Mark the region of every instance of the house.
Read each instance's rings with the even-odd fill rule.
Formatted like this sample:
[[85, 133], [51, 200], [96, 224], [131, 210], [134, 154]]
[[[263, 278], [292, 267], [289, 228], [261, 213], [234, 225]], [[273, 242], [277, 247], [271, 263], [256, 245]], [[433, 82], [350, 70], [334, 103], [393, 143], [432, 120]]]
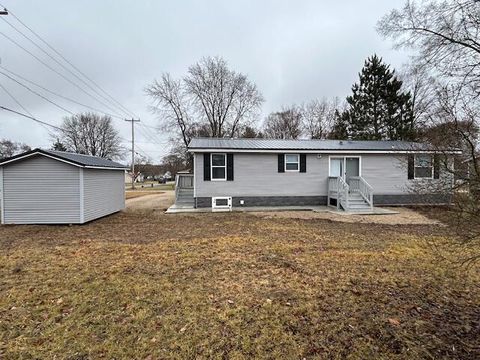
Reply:
[[[128, 171], [126, 171], [124, 177], [125, 175], [124, 181], [125, 179], [125, 184], [131, 184], [132, 182], [132, 173]], [[135, 183], [144, 182], [145, 178], [144, 174], [140, 173], [139, 172], [135, 178]]]
[[124, 209], [125, 205], [125, 191], [124, 180], [125, 166], [103, 158], [58, 151], [35, 149], [0, 161], [0, 194], [1, 224], [81, 224]]
[[[188, 147], [194, 159], [193, 181], [177, 181], [177, 185], [190, 184], [191, 188], [177, 188], [177, 203], [191, 205], [197, 208], [205, 207], [304, 206], [330, 205], [345, 210], [369, 210], [375, 205], [402, 205], [449, 202], [449, 193], [425, 193], [420, 195], [411, 191], [418, 184], [423, 185], [454, 180], [450, 172], [441, 170], [439, 158], [441, 151], [424, 144], [400, 141], [369, 141], [241, 139], [193, 138]], [[447, 154], [460, 153], [454, 149]]]

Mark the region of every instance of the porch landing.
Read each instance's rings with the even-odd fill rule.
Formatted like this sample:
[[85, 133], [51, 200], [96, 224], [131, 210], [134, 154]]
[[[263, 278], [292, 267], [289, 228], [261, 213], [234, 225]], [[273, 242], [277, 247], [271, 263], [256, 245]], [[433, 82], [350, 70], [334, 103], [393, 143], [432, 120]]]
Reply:
[[[390, 209], [375, 207], [371, 209], [359, 211], [349, 211], [339, 210], [333, 207], [325, 206], [269, 206], [267, 207], [233, 207], [231, 212], [267, 212], [290, 211], [302, 211], [325, 212], [333, 213], [344, 216], [355, 215], [383, 215], [398, 214], [398, 212]], [[166, 210], [165, 214], [188, 213], [209, 213], [213, 212], [211, 208], [195, 208], [174, 204]]]

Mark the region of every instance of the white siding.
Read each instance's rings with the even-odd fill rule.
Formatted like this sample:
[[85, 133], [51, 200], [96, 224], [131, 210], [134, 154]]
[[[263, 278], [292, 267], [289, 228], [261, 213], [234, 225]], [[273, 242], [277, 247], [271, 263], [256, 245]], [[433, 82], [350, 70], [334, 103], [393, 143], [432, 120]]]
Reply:
[[4, 166], [3, 171], [4, 220], [6, 224], [51, 223], [78, 223], [80, 219], [79, 201], [80, 197], [79, 190], [79, 171], [77, 167], [42, 156], [37, 156]]
[[[195, 164], [195, 197], [227, 196], [327, 196], [327, 179], [329, 175], [329, 156], [345, 156], [345, 154], [340, 155], [330, 154], [307, 154], [307, 173], [292, 172], [278, 173], [278, 154], [252, 153], [234, 153], [234, 181], [203, 181], [203, 153], [196, 153], [194, 158]], [[361, 154], [361, 174], [373, 188], [376, 195], [400, 194], [408, 194], [415, 180], [408, 180], [407, 164], [406, 155], [372, 154]]]
[[84, 221], [86, 222], [121, 210], [125, 208], [125, 178], [124, 171], [118, 170], [83, 169], [84, 199]]
[[195, 168], [197, 172], [195, 176], [195, 185], [196, 197], [227, 196], [310, 196], [326, 194], [328, 171], [328, 155], [318, 158], [314, 155], [307, 155], [307, 173], [293, 172], [278, 173], [278, 154], [234, 153], [234, 181], [203, 181], [203, 153], [195, 154]]

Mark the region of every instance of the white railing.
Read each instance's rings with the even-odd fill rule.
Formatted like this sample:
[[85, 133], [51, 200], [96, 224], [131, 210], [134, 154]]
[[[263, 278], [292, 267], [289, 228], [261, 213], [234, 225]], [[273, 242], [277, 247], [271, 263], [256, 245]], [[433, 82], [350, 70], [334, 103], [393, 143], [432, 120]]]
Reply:
[[332, 198], [336, 199], [336, 206], [339, 210], [341, 205], [346, 212], [349, 207], [349, 186], [342, 177], [328, 177], [328, 193], [327, 204], [330, 205], [330, 199]]
[[337, 180], [337, 209], [339, 209], [341, 205], [345, 211], [348, 211], [349, 207], [349, 186], [342, 177], [338, 177]]
[[368, 204], [369, 204], [370, 208], [373, 208], [373, 188], [367, 183], [363, 177], [350, 177], [349, 180], [350, 192], [354, 192], [359, 193]]
[[363, 199], [367, 202], [371, 209], [373, 209], [373, 188], [361, 177], [348, 177], [348, 185], [342, 177], [328, 177], [328, 191], [327, 204], [330, 205], [330, 199], [336, 199], [336, 205], [338, 210], [341, 206], [346, 212], [350, 207], [350, 194], [357, 193], [361, 195]]
[[194, 175], [192, 174], [177, 174], [175, 180], [175, 199], [178, 199], [178, 195], [180, 190], [183, 189], [193, 189], [194, 185]]

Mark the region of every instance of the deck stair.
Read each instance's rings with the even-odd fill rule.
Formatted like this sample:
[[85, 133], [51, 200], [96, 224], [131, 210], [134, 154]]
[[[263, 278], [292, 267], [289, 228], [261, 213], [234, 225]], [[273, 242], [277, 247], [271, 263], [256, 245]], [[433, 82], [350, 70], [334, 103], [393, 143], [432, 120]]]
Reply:
[[369, 212], [373, 210], [373, 189], [362, 177], [359, 176], [355, 177], [350, 177], [348, 183], [341, 177], [329, 177], [328, 182], [328, 206], [336, 206], [338, 210], [342, 210], [350, 212]]
[[175, 184], [175, 205], [179, 207], [186, 208], [194, 208], [195, 203], [194, 198], [194, 179], [193, 174], [177, 174]]
[[369, 203], [358, 193], [350, 193], [349, 196], [349, 211], [354, 212], [370, 211], [371, 207]]

